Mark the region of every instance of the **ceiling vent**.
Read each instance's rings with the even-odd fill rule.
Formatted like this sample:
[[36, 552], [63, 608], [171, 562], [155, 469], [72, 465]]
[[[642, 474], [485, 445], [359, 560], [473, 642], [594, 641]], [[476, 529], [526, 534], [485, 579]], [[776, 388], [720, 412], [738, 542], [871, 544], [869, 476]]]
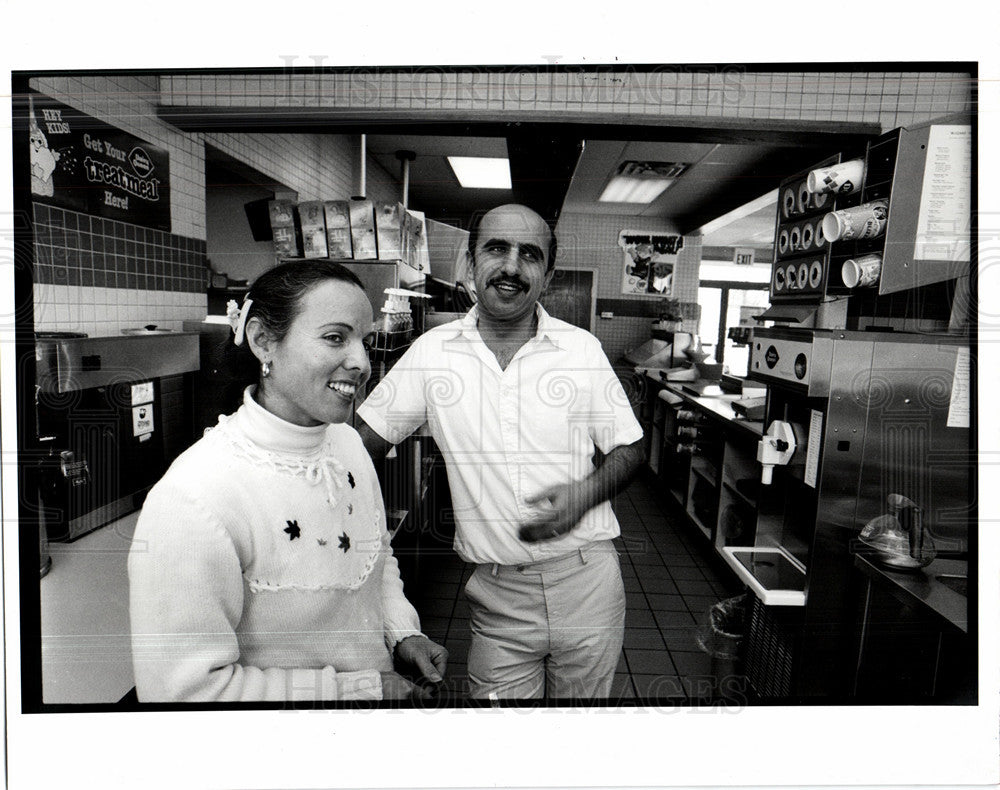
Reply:
[[651, 161], [624, 161], [617, 167], [617, 175], [640, 179], [663, 179], [668, 178], [673, 179], [678, 177], [690, 166], [686, 163], [657, 162]]

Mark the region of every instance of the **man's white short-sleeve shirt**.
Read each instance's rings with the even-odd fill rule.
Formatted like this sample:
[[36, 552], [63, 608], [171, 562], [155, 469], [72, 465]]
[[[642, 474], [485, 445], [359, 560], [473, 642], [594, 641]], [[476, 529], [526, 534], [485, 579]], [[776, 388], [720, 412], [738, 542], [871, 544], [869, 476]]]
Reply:
[[504, 371], [478, 334], [476, 307], [461, 319], [435, 328], [420, 336], [358, 409], [358, 415], [386, 440], [397, 444], [426, 422], [444, 457], [456, 520], [455, 550], [468, 562], [511, 564], [529, 562], [573, 551], [593, 541], [616, 537], [621, 531], [608, 501], [593, 508], [570, 533], [554, 540], [528, 544], [517, 537], [518, 527], [539, 512], [524, 500], [550, 486], [584, 478], [592, 472], [595, 445], [604, 453], [642, 439], [642, 431], [622, 386], [595, 336], [551, 316], [537, 305], [538, 327], [535, 337], [523, 346]]

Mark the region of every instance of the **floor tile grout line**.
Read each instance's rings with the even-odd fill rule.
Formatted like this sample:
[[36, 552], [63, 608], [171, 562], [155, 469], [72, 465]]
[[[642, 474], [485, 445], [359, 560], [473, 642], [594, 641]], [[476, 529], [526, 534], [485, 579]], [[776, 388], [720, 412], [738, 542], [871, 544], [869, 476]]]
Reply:
[[[673, 519], [667, 519], [667, 534], [677, 539], [680, 544], [678, 548], [684, 552], [687, 560], [695, 564], [683, 567], [698, 567], [702, 579], [687, 580], [675, 578], [661, 548], [652, 537], [658, 531], [645, 523], [644, 514], [640, 512], [633, 501], [634, 515], [623, 519], [625, 523], [621, 537], [623, 553], [627, 559], [631, 570], [639, 584], [639, 589], [646, 611], [653, 613], [652, 605], [638, 569], [642, 567], [662, 571], [674, 585], [687, 613], [695, 621], [691, 627], [697, 626], [697, 616], [688, 600], [690, 596], [681, 592], [677, 581], [698, 581], [706, 583], [714, 589], [713, 579], [724, 584], [714, 573], [710, 579], [704, 571], [705, 561], [700, 552], [690, 541], [686, 540]], [[658, 563], [635, 564], [628, 549], [627, 537], [643, 540], [656, 556]], [[463, 583], [466, 579], [464, 563], [455, 563], [464, 570], [460, 575], [448, 617], [445, 642], [452, 638], [461, 638], [457, 632], [453, 634], [452, 629], [459, 600], [462, 596]], [[676, 678], [684, 678], [671, 650], [666, 643], [666, 636], [654, 614], [655, 629], [664, 647], [648, 650], [658, 653], [666, 653]], [[628, 651], [649, 648], [627, 648], [623, 646], [623, 655], [629, 687], [635, 697], [640, 696], [635, 674], [628, 659]], [[686, 698], [690, 698], [686, 686], [681, 686]], [[635, 596], [635, 591], [630, 591], [631, 596]]]
[[[656, 630], [659, 635], [671, 664], [674, 669], [676, 675], [677, 667], [672, 654], [668, 647], [664, 636], [654, 615], [653, 620], [656, 625]], [[640, 585], [641, 594], [646, 606], [646, 610], [652, 612], [652, 607], [647, 595], [645, 588], [640, 581]], [[633, 681], [633, 689], [638, 696], [638, 685]], [[625, 655], [626, 662], [630, 669], [631, 675], [631, 667], [628, 663], [628, 658], [623, 645], [623, 652]], [[657, 549], [657, 554], [659, 555], [662, 563], [662, 558]], [[635, 575], [639, 576], [637, 570]], [[631, 557], [629, 560], [631, 565]]]
[[[725, 584], [718, 574], [712, 573], [712, 578], [708, 578], [704, 571], [704, 567], [707, 561], [703, 556], [697, 556], [685, 545], [685, 549], [690, 559], [696, 562], [699, 569], [702, 573], [702, 577], [701, 581], [708, 583], [712, 589], [711, 596], [725, 595], [728, 593], [721, 593], [717, 592], [715, 582], [725, 590]], [[684, 594], [680, 593], [690, 615], [697, 621], [702, 612], [697, 612], [693, 611]], [[667, 573], [676, 586], [679, 580], [674, 577], [664, 560], [664, 566]], [[675, 524], [671, 523], [670, 529], [673, 534], [680, 535]], [[653, 547], [663, 562], [663, 556], [659, 549], [654, 542]], [[644, 523], [642, 526], [649, 532]], [[651, 494], [655, 500], [656, 494]], [[640, 522], [643, 516], [639, 514]], [[679, 585], [677, 590], [680, 592]]]
[[[680, 587], [677, 583], [684, 580], [675, 579], [660, 548], [650, 537], [649, 541], [669, 579], [673, 582], [683, 602], [688, 615], [692, 620], [691, 627], [697, 627], [700, 613], [694, 612], [687, 596], [680, 591]], [[713, 595], [717, 594], [711, 579], [706, 576], [703, 567], [705, 561], [703, 557], [695, 556], [688, 547], [684, 546], [685, 551], [691, 560], [696, 562], [702, 577], [701, 581], [708, 583], [713, 590]], [[673, 651], [667, 646], [666, 649], [677, 676], [682, 676], [677, 663], [674, 659]], [[648, 593], [640, 578], [639, 583], [647, 608], [652, 611], [651, 603], [648, 598]], [[671, 519], [667, 518], [670, 534], [679, 535], [676, 523]], [[642, 521], [642, 516], [636, 507], [637, 514], [644, 532], [651, 536], [649, 528]], [[654, 621], [662, 639], [666, 646], [666, 638], [654, 614]], [[638, 579], [639, 576], [638, 565], [632, 562], [632, 566]], [[645, 567], [658, 567], [652, 564]], [[713, 574], [714, 579], [717, 574]]]

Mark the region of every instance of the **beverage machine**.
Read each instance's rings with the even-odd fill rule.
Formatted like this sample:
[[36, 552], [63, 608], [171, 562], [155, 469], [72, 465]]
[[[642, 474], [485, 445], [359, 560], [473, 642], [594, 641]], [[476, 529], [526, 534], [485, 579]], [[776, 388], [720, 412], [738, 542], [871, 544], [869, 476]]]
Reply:
[[746, 674], [752, 692], [765, 700], [851, 697], [860, 647], [858, 606], [853, 597], [859, 555], [882, 569], [885, 585], [907, 583], [928, 597], [935, 593], [934, 559], [965, 561], [974, 553], [975, 463], [974, 363], [963, 314], [962, 281], [970, 278], [967, 223], [945, 222], [947, 211], [968, 212], [967, 125], [946, 124], [896, 130], [871, 142], [861, 154], [837, 156], [787, 180], [780, 188], [770, 307], [763, 316], [776, 324], [753, 330], [748, 376], [768, 386], [763, 433], [757, 451], [760, 479], [756, 528], [741, 544], [723, 547], [724, 558], [753, 594], [745, 643]]

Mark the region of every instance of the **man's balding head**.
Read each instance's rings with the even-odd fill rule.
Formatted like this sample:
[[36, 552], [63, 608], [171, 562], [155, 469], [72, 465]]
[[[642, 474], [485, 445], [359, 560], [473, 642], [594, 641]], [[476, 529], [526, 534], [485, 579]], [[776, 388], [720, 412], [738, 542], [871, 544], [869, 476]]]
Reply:
[[480, 230], [484, 224], [489, 225], [489, 221], [503, 218], [523, 225], [525, 236], [537, 234], [543, 227], [548, 241], [546, 246], [547, 256], [547, 271], [551, 270], [554, 266], [557, 250], [557, 242], [554, 232], [547, 222], [537, 212], [521, 204], [506, 204], [497, 207], [476, 218], [470, 231], [468, 243], [468, 251], [474, 262], [476, 249], [480, 235]]

